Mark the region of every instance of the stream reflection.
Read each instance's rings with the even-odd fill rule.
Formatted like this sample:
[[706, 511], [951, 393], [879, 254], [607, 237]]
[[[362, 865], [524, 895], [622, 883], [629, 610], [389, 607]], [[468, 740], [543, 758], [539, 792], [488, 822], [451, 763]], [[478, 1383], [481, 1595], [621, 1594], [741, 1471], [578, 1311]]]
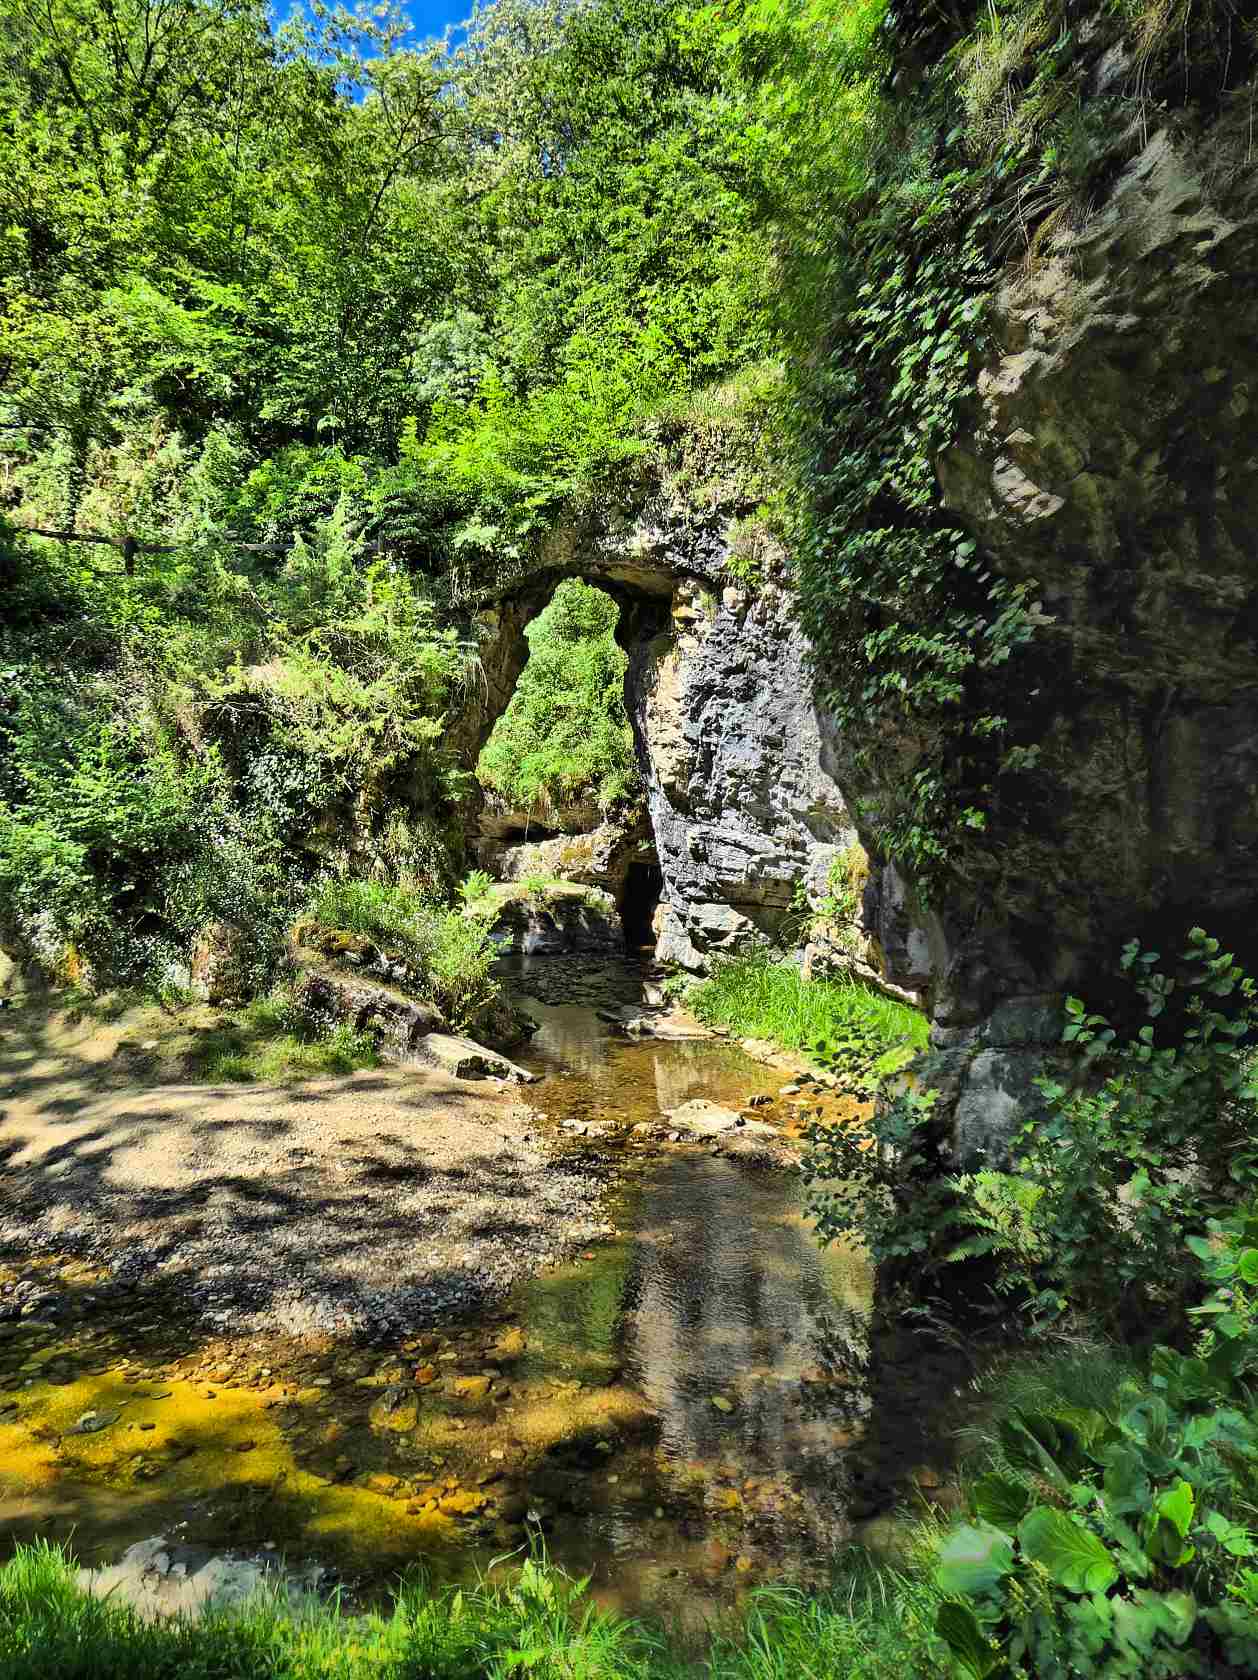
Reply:
[[[550, 1369], [579, 1371], [599, 1359], [645, 1400], [659, 1431], [650, 1442], [617, 1445], [602, 1476], [578, 1496], [562, 1488], [546, 1540], [557, 1561], [612, 1584], [610, 1596], [623, 1603], [683, 1602], [702, 1619], [739, 1583], [776, 1578], [820, 1582], [834, 1553], [852, 1535], [852, 1468], [870, 1424], [868, 1369], [872, 1277], [863, 1255], [819, 1247], [804, 1216], [795, 1172], [762, 1170], [692, 1147], [656, 1151], [627, 1180], [612, 1213], [621, 1235], [580, 1266], [527, 1286], [519, 1309], [539, 1358]], [[751, 1095], [774, 1093], [783, 1078], [723, 1042], [632, 1042], [612, 1036], [587, 1004], [539, 1004], [529, 996], [527, 1006], [541, 1024], [527, 1059], [549, 1078], [531, 1095], [553, 1120], [651, 1122], [694, 1095], [741, 1107]]]

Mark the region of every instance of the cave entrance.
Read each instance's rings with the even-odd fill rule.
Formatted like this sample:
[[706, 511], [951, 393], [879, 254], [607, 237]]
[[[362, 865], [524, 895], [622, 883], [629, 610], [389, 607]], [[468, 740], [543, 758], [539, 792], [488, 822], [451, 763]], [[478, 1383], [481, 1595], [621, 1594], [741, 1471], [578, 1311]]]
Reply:
[[634, 860], [628, 867], [620, 899], [619, 910], [626, 952], [631, 955], [654, 950], [656, 940], [654, 917], [662, 895], [663, 878], [661, 869], [657, 861]]

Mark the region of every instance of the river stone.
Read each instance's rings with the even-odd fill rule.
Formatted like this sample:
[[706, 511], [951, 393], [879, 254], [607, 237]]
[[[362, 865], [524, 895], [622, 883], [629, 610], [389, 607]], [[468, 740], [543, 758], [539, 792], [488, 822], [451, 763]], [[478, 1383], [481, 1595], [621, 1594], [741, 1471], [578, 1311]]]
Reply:
[[737, 1112], [702, 1098], [696, 1098], [666, 1112], [669, 1120], [675, 1128], [691, 1132], [701, 1136], [717, 1136], [739, 1128], [740, 1118]]
[[477, 1401], [484, 1399], [488, 1394], [492, 1379], [485, 1375], [470, 1375], [451, 1378], [448, 1387], [451, 1395], [464, 1400]]
[[684, 1013], [665, 1009], [622, 1004], [614, 1008], [599, 1011], [599, 1018], [618, 1028], [630, 1037], [649, 1036], [665, 1041], [680, 1042], [712, 1038], [712, 1033], [698, 1022]]
[[76, 1580], [82, 1592], [130, 1605], [146, 1621], [168, 1616], [197, 1616], [209, 1610], [221, 1610], [242, 1604], [261, 1589], [283, 1593], [295, 1611], [317, 1602], [317, 1587], [325, 1571], [317, 1564], [297, 1574], [282, 1570], [273, 1558], [212, 1555], [200, 1549], [172, 1544], [159, 1536], [132, 1545], [115, 1565], [97, 1569], [79, 1569]]
[[417, 1040], [412, 1049], [410, 1059], [416, 1064], [435, 1068], [456, 1078], [469, 1079], [496, 1077], [520, 1083], [535, 1083], [540, 1077], [470, 1039], [445, 1033], [429, 1032]]

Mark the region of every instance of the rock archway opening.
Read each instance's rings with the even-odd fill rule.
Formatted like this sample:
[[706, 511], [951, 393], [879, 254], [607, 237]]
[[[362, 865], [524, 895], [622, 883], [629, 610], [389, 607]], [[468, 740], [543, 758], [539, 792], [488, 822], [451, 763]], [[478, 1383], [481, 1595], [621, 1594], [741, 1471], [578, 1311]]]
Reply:
[[565, 906], [564, 889], [584, 889], [568, 907], [574, 917], [604, 916], [614, 944], [638, 956], [654, 950], [656, 914], [665, 886], [647, 806], [651, 754], [634, 707], [634, 672], [640, 670], [645, 651], [669, 624], [669, 598], [640, 593], [622, 582], [569, 575], [554, 586], [537, 588], [505, 602], [488, 617], [485, 720], [475, 767], [479, 790], [477, 861], [500, 883], [516, 883], [533, 908]]
[[622, 604], [613, 594], [576, 576], [562, 581], [520, 628], [525, 657], [519, 662], [509, 696], [494, 719], [477, 761], [476, 774], [487, 799], [486, 815], [501, 835], [528, 830], [550, 836], [588, 832], [611, 810], [641, 801], [642, 781], [637, 749], [626, 706], [625, 679], [630, 657], [620, 640]]

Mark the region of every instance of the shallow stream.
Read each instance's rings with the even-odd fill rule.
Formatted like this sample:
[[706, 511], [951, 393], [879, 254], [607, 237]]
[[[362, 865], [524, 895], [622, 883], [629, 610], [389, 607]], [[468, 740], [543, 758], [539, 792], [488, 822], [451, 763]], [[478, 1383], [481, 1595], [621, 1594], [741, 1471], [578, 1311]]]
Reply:
[[[541, 1027], [522, 1060], [544, 1076], [528, 1098], [608, 1184], [606, 1235], [574, 1261], [535, 1276], [484, 1321], [410, 1336], [390, 1349], [214, 1340], [180, 1324], [177, 1301], [159, 1317], [86, 1311], [0, 1324], [0, 1535], [73, 1534], [78, 1553], [92, 1561], [160, 1531], [206, 1546], [274, 1547], [334, 1564], [349, 1584], [369, 1594], [419, 1559], [440, 1576], [462, 1575], [541, 1539], [555, 1562], [593, 1577], [599, 1596], [628, 1610], [653, 1609], [693, 1629], [766, 1580], [821, 1584], [834, 1551], [906, 1489], [938, 1489], [941, 1448], [931, 1435], [957, 1374], [947, 1359], [899, 1334], [870, 1335], [872, 1279], [860, 1253], [818, 1247], [804, 1217], [798, 1173], [734, 1160], [706, 1145], [675, 1145], [634, 1131], [696, 1095], [734, 1107], [772, 1097], [755, 1111], [798, 1131], [799, 1106], [780, 1096], [787, 1077], [720, 1041], [627, 1040], [598, 1017], [601, 1007], [641, 999], [642, 973], [632, 965], [584, 958], [517, 959], [508, 977]], [[96, 1274], [72, 1264], [56, 1271], [59, 1289], [91, 1291]]]

